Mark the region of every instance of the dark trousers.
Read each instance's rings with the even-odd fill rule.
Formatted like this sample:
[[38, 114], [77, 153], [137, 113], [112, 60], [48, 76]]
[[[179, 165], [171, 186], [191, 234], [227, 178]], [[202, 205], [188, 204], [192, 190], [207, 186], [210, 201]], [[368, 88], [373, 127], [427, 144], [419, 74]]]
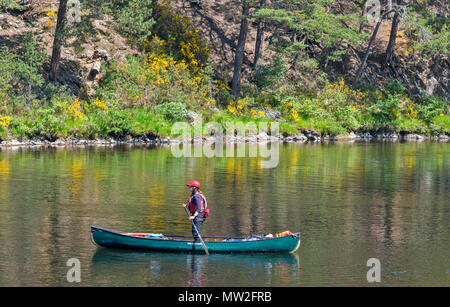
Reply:
[[[192, 232], [195, 242], [200, 242], [199, 233], [201, 237], [202, 225], [205, 220], [205, 218], [201, 212], [193, 221]], [[198, 230], [199, 234], [197, 234], [196, 229], [195, 231], [194, 224], [197, 230]]]

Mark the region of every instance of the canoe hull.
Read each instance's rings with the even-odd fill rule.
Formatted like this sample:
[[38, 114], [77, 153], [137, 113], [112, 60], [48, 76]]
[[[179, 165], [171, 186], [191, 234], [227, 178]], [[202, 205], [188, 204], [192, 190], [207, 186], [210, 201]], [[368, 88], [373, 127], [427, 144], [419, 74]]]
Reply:
[[[155, 238], [133, 237], [123, 233], [105, 229], [98, 227], [91, 226], [91, 238], [93, 243], [98, 247], [119, 248], [141, 250], [151, 250], [177, 252], [205, 252], [201, 243], [195, 243], [191, 240], [165, 239]], [[250, 241], [222, 242], [224, 241], [212, 242], [204, 241], [210, 253], [265, 253], [269, 252], [276, 253], [290, 253], [294, 252], [299, 248], [301, 240], [299, 234], [295, 234], [282, 237], [269, 239]]]

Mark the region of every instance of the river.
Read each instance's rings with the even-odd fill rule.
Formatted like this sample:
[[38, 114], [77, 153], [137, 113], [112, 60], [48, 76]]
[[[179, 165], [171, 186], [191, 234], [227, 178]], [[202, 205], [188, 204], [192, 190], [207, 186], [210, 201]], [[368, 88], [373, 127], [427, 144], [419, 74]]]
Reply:
[[[279, 161], [276, 167], [260, 168], [261, 157], [175, 157], [170, 147], [138, 146], [34, 149], [30, 148], [0, 150], [0, 286], [284, 286], [450, 286], [450, 147], [448, 143], [427, 142], [371, 142], [282, 145], [279, 149]], [[212, 213], [203, 226], [203, 235], [226, 235], [273, 234], [283, 231], [301, 232], [302, 243], [297, 253], [288, 255], [188, 254], [158, 253], [99, 249], [90, 242], [90, 225], [131, 232], [152, 232], [170, 234], [190, 234], [191, 226], [181, 205], [188, 197], [186, 183], [193, 179], [200, 181]], [[369, 283], [366, 276], [370, 268], [366, 262], [371, 258], [380, 259], [381, 283]], [[73, 258], [79, 259], [81, 283], [70, 283], [67, 279], [67, 261]]]

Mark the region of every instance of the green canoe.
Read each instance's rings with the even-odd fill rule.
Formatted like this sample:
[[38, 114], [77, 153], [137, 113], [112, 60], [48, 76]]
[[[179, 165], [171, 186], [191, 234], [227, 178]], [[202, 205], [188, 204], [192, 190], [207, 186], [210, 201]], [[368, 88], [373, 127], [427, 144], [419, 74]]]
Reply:
[[[99, 247], [120, 248], [142, 250], [153, 250], [179, 252], [205, 252], [201, 243], [194, 243], [192, 236], [183, 236], [155, 234], [135, 233], [120, 232], [93, 226], [91, 226], [91, 237], [94, 244]], [[293, 253], [299, 248], [301, 240], [300, 233], [293, 233], [279, 237], [268, 238], [264, 237], [251, 237], [243, 238], [219, 236], [207, 236], [203, 237], [205, 243], [210, 253], [259, 253], [263, 252], [282, 253]]]

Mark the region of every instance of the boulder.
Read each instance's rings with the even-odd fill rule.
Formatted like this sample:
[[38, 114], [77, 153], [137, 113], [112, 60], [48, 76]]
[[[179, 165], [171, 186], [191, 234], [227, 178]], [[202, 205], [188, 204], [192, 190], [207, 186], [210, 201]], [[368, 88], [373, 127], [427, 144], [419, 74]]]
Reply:
[[301, 141], [306, 141], [309, 139], [303, 134], [297, 134], [299, 135], [294, 135], [293, 138], [293, 140], [298, 142]]
[[97, 58], [101, 58], [106, 61], [108, 61], [110, 59], [110, 55], [109, 54], [106, 50], [102, 49], [95, 49], [93, 53], [92, 58], [97, 59]]
[[308, 129], [304, 131], [303, 130], [303, 134], [308, 138], [306, 139], [316, 141], [318, 139], [320, 139], [320, 135], [316, 130], [312, 129]]
[[93, 64], [91, 69], [90, 72], [89, 76], [93, 79], [94, 78], [100, 73], [101, 65], [101, 61], [98, 61]]

